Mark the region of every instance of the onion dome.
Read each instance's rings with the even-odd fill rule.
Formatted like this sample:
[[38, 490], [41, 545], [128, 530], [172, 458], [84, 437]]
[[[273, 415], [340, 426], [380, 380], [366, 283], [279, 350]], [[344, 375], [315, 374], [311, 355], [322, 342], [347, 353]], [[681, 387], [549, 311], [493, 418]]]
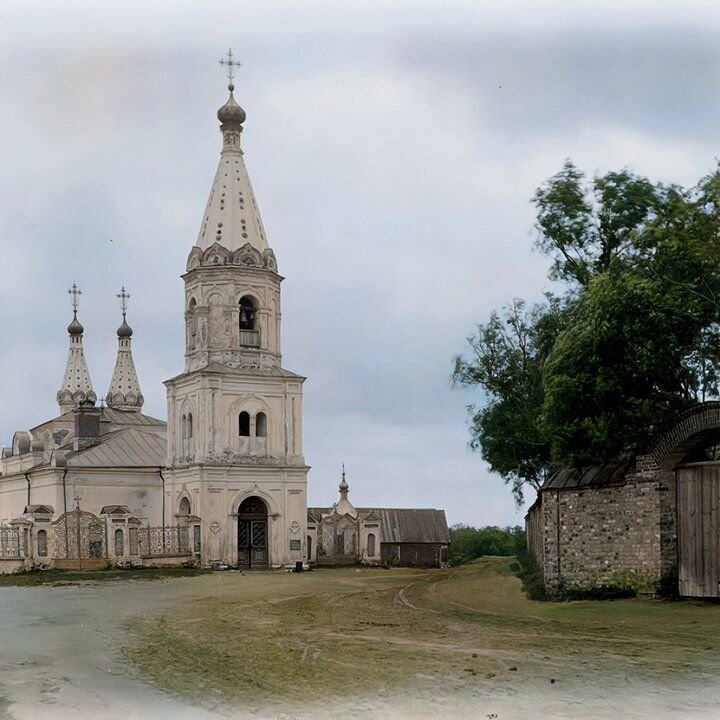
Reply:
[[75, 311], [73, 319], [67, 328], [67, 332], [72, 336], [82, 335], [84, 331], [84, 328], [80, 322], [78, 321], [76, 312]]
[[228, 87], [230, 94], [228, 101], [217, 111], [217, 116], [221, 123], [226, 124], [242, 124], [246, 118], [246, 112], [235, 100], [233, 95], [234, 85], [231, 83]]
[[131, 338], [133, 334], [133, 330], [127, 323], [123, 317], [123, 321], [117, 330], [117, 334], [118, 338]]

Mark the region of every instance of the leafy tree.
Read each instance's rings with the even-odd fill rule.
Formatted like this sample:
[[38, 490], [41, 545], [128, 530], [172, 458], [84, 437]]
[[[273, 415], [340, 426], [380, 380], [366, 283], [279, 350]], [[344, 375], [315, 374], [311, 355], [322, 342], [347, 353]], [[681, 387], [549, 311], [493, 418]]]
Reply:
[[458, 356], [455, 361], [454, 382], [463, 385], [478, 385], [485, 390], [486, 403], [480, 408], [471, 405], [471, 447], [480, 452], [492, 469], [500, 474], [511, 487], [518, 503], [522, 502], [523, 488], [526, 484], [538, 489], [550, 459], [550, 446], [545, 437], [542, 419], [544, 396], [542, 378], [543, 363], [562, 325], [562, 305], [558, 299], [548, 294], [546, 303], [527, 310], [524, 301], [516, 300], [500, 314], [493, 312], [487, 324], [478, 326], [476, 334], [468, 338], [470, 357]]
[[717, 394], [720, 349], [720, 171], [690, 189], [654, 184], [625, 170], [587, 180], [570, 162], [535, 193], [539, 249], [551, 259], [550, 275], [563, 290], [529, 310], [521, 299], [495, 314], [468, 339], [468, 353], [455, 359], [454, 383], [479, 387], [485, 392], [481, 407], [471, 406], [471, 445], [510, 484], [518, 501], [526, 485], [537, 487], [550, 464], [586, 465], [628, 456], [645, 446], [654, 432], [679, 410]]
[[449, 553], [450, 564], [455, 566], [464, 564], [480, 557], [488, 555], [495, 556], [515, 556], [525, 552], [525, 531], [520, 526], [501, 528], [494, 526], [487, 526], [479, 529], [474, 527], [458, 523], [450, 528], [450, 535], [451, 541]]

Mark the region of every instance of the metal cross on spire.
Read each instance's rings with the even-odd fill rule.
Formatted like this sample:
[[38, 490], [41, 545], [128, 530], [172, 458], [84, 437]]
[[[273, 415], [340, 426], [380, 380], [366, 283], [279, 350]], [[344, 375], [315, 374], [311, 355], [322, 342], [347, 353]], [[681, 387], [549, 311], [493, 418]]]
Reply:
[[116, 295], [120, 301], [122, 310], [123, 320], [125, 320], [127, 307], [127, 300], [131, 297], [130, 295], [123, 286], [120, 293]]
[[71, 304], [75, 314], [79, 305], [79, 296], [83, 293], [74, 282], [72, 287], [68, 291], [68, 293], [71, 297]]
[[242, 66], [240, 62], [233, 59], [234, 57], [232, 50], [233, 49], [229, 49], [227, 53], [226, 58], [221, 59], [219, 62], [220, 66], [227, 67], [227, 77], [230, 84], [232, 85], [233, 80], [234, 76], [234, 68]]

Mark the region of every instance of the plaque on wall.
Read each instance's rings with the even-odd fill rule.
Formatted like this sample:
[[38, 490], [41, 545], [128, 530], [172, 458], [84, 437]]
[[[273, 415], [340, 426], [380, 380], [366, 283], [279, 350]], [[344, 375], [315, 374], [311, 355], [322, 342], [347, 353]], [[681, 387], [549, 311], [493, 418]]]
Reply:
[[301, 541], [298, 539], [294, 539], [290, 540], [290, 550], [293, 551], [300, 551], [301, 549]]

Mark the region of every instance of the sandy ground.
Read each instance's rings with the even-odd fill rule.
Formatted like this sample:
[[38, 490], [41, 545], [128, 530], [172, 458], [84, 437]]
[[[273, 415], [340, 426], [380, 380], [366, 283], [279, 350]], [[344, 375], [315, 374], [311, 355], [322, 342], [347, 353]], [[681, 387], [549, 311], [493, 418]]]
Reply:
[[69, 587], [0, 588], [0, 619], [4, 631], [0, 651], [0, 718], [279, 718], [472, 718], [506, 720], [518, 718], [660, 718], [720, 718], [720, 606], [695, 602], [669, 603], [646, 600], [549, 604], [526, 601], [505, 560], [487, 559], [473, 566], [447, 571], [336, 570], [301, 574], [225, 573], [161, 581], [120, 581]]

